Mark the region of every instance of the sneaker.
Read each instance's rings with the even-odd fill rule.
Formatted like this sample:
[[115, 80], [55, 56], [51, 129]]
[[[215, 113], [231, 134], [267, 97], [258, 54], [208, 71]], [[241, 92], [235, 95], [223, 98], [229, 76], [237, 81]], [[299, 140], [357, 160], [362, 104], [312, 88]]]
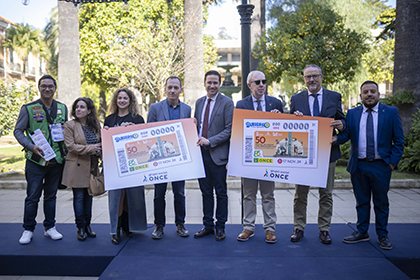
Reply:
[[344, 238], [343, 237], [343, 242], [353, 244], [351, 243], [365, 242], [370, 240], [369, 235], [368, 233], [361, 233], [357, 231], [353, 232], [352, 235]]
[[380, 246], [380, 248], [384, 249], [385, 250], [391, 250], [392, 248], [392, 244], [389, 239], [388, 236], [386, 236], [380, 235], [382, 236], [378, 236], [378, 242]]
[[45, 237], [49, 237], [53, 240], [59, 240], [63, 238], [63, 235], [58, 232], [55, 227], [53, 227], [51, 228], [46, 231], [44, 231], [44, 235]]
[[22, 235], [20, 239], [19, 238], [19, 242], [22, 246], [23, 245], [30, 243], [33, 236], [33, 232], [28, 230], [25, 230]]

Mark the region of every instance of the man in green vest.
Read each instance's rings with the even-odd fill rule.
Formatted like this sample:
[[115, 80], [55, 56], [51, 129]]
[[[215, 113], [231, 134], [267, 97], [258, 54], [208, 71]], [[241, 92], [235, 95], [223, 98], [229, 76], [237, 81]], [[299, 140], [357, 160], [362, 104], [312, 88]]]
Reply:
[[[17, 140], [24, 148], [26, 152], [26, 158], [25, 175], [27, 183], [27, 196], [25, 200], [24, 219], [24, 231], [19, 241], [22, 245], [30, 243], [32, 239], [36, 224], [36, 219], [38, 207], [38, 203], [42, 193], [44, 193], [44, 202], [43, 206], [45, 218], [43, 223], [45, 231], [44, 235], [54, 240], [60, 240], [63, 236], [55, 229], [56, 196], [57, 190], [61, 180], [65, 153], [65, 149], [63, 132], [64, 124], [67, 120], [67, 106], [53, 99], [57, 86], [55, 79], [49, 75], [43, 75], [38, 82], [38, 87], [40, 94], [40, 99], [22, 106], [14, 131], [14, 135]], [[45, 138], [44, 143], [42, 143], [43, 138], [42, 134]]]

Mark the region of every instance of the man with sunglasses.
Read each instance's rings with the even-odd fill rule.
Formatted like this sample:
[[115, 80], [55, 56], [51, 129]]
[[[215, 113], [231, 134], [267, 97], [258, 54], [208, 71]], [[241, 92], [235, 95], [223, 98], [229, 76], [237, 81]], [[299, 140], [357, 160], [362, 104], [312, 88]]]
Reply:
[[[291, 97], [291, 105], [290, 114], [321, 117], [334, 118], [330, 125], [334, 127], [334, 136], [335, 134], [335, 129], [342, 130], [345, 128], [345, 118], [341, 106], [341, 94], [325, 89], [321, 86], [322, 80], [322, 71], [319, 66], [312, 64], [305, 67], [303, 71], [304, 75], [304, 79], [307, 89]], [[331, 149], [329, 169], [326, 188], [319, 188], [319, 206], [318, 219], [319, 235], [320, 241], [324, 244], [331, 244], [332, 240], [329, 234], [333, 206], [332, 195], [334, 180], [336, 160], [342, 156], [338, 145], [334, 145]], [[291, 237], [291, 242], [299, 242], [304, 235], [304, 230], [306, 225], [307, 201], [309, 186], [301, 185], [296, 185], [295, 189], [294, 206], [294, 231]]]
[[[258, 191], [258, 184], [260, 187], [260, 191], [262, 199], [262, 206], [264, 217], [264, 222], [263, 227], [266, 233], [265, 241], [268, 243], [275, 243], [277, 240], [275, 233], [276, 228], [275, 226], [277, 218], [275, 213], [274, 182], [270, 181], [259, 180], [248, 178], [242, 178], [242, 185], [244, 197], [243, 200], [244, 211], [243, 224], [243, 230], [236, 239], [239, 241], [247, 241], [249, 238], [254, 236], [256, 213], [256, 195]], [[266, 79], [264, 73], [257, 71], [251, 71], [247, 78], [247, 84], [250, 89], [252, 94], [237, 102], [236, 109], [242, 109], [282, 113], [283, 109], [282, 103], [279, 99], [266, 95]]]
[[[56, 196], [57, 190], [61, 181], [65, 152], [63, 129], [63, 125], [67, 120], [67, 109], [66, 105], [56, 101], [54, 98], [57, 86], [56, 81], [51, 75], [43, 75], [38, 82], [38, 87], [40, 94], [40, 99], [28, 104], [23, 105], [20, 112], [14, 131], [14, 135], [17, 140], [24, 148], [26, 152], [26, 158], [25, 175], [27, 182], [27, 196], [25, 200], [24, 219], [24, 231], [19, 241], [22, 245], [30, 243], [32, 239], [36, 224], [36, 220], [38, 205], [42, 192], [44, 193], [43, 202], [43, 206], [45, 218], [43, 223], [45, 231], [44, 235], [54, 240], [62, 239], [64, 237], [55, 229]], [[31, 136], [37, 129], [41, 130], [56, 156], [47, 162], [44, 158], [44, 151], [32, 141]], [[26, 137], [24, 133], [26, 130]]]

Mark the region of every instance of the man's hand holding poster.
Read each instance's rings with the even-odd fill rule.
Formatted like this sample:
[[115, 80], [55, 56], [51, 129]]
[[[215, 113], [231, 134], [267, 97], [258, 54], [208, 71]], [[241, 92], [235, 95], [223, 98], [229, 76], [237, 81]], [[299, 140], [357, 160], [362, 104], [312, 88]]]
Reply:
[[271, 181], [276, 181], [285, 183], [300, 184], [326, 188], [331, 145], [332, 128], [330, 124], [332, 119], [265, 112], [235, 109], [233, 120], [228, 169], [228, 175]]
[[196, 130], [196, 126], [193, 119], [181, 119], [171, 121], [159, 122], [102, 129], [102, 139], [105, 185], [106, 190], [110, 190], [145, 185], [199, 178], [205, 177], [200, 148], [196, 144], [198, 138]]

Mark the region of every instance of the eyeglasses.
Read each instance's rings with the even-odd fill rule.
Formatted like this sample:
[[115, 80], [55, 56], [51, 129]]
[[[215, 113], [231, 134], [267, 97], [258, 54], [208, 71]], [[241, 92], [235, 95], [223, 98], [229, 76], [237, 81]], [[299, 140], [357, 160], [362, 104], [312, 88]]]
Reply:
[[316, 80], [322, 75], [319, 74], [317, 75], [313, 75], [305, 76], [303, 77], [307, 80], [311, 80], [313, 78], [315, 80]]
[[256, 80], [251, 82], [251, 83], [254, 82], [255, 82], [256, 85], [260, 85], [261, 82], [264, 86], [266, 84], [267, 80], [265, 79], [263, 80]]
[[47, 85], [49, 86], [45, 85], [41, 85], [40, 88], [44, 90], [48, 88], [49, 89], [51, 90], [55, 88], [55, 86], [53, 85]]

